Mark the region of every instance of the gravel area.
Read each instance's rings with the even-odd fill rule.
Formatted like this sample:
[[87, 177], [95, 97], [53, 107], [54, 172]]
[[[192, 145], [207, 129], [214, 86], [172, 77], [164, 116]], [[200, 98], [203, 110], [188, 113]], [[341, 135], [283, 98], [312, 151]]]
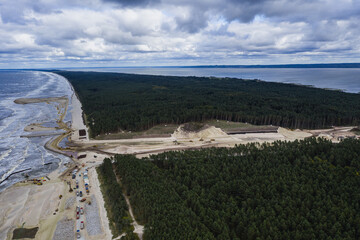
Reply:
[[53, 240], [73, 240], [75, 239], [74, 230], [74, 220], [64, 218], [58, 222], [56, 228], [53, 238]]
[[91, 236], [98, 235], [103, 233], [101, 226], [101, 223], [99, 213], [98, 204], [94, 195], [92, 195], [91, 198], [91, 205], [86, 205], [85, 208], [85, 212], [86, 222], [85, 226], [89, 236]]
[[76, 199], [74, 195], [73, 197], [68, 198], [66, 201], [65, 205], [65, 209], [70, 209], [74, 204]]

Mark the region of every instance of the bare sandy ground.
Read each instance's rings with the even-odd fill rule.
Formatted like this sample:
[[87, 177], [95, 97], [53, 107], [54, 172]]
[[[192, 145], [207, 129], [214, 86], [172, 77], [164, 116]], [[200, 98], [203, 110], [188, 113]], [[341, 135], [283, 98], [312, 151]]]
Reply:
[[[27, 228], [36, 227], [36, 226], [40, 227], [37, 235], [37, 239], [51, 239], [52, 232], [55, 230], [56, 220], [57, 222], [57, 216], [53, 214], [60, 204], [59, 195], [64, 193], [64, 182], [59, 182], [45, 183], [44, 185], [40, 186], [32, 184], [19, 184], [8, 189], [0, 194], [0, 239], [3, 240], [12, 235], [12, 230], [23, 225]], [[55, 223], [49, 225], [45, 223]]]
[[134, 154], [138, 157], [146, 157], [152, 154], [156, 154], [166, 151], [193, 149], [212, 147], [233, 147], [238, 144], [259, 143], [279, 141], [292, 141], [304, 139], [311, 136], [320, 137], [324, 137], [334, 142], [338, 142], [338, 137], [343, 136], [347, 137], [355, 135], [350, 130], [354, 127], [335, 127], [331, 129], [311, 130], [292, 130], [279, 127], [277, 132], [265, 133], [254, 133], [236, 134], [228, 135], [219, 128], [211, 127], [202, 130], [198, 132], [183, 132], [180, 127], [170, 137], [158, 138], [118, 139], [120, 140], [90, 140], [82, 143], [83, 146], [90, 147], [94, 147], [106, 153], [117, 154]]
[[86, 129], [86, 138], [83, 140], [88, 140], [88, 129], [84, 123], [82, 116], [82, 107], [81, 103], [77, 97], [75, 93], [72, 96], [71, 102], [72, 106], [71, 115], [72, 113], [72, 119], [71, 128], [74, 130], [72, 134], [71, 135], [71, 139], [74, 141], [79, 141], [79, 129]]
[[238, 144], [245, 144], [254, 142], [265, 143], [263, 142], [286, 141], [293, 141], [297, 139], [303, 139], [312, 136], [313, 134], [306, 131], [294, 130], [294, 131], [282, 128], [279, 128], [277, 133], [252, 133], [228, 135], [219, 128], [211, 126], [198, 132], [185, 132], [179, 127], [170, 137], [160, 138], [146, 138], [130, 139], [108, 140], [90, 140], [82, 143], [83, 146], [91, 147], [96, 147], [102, 151], [114, 154], [135, 154], [139, 157], [148, 156], [149, 154], [153, 154], [165, 151], [176, 150], [192, 149], [208, 147], [232, 147]]

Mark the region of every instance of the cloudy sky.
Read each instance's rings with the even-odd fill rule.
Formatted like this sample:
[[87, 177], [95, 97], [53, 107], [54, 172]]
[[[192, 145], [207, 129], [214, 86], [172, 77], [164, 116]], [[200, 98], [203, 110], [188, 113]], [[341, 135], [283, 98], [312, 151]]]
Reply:
[[124, 0], [0, 0], [0, 68], [102, 66], [130, 66], [236, 64], [272, 64], [350, 62], [360, 62], [360, 0]]

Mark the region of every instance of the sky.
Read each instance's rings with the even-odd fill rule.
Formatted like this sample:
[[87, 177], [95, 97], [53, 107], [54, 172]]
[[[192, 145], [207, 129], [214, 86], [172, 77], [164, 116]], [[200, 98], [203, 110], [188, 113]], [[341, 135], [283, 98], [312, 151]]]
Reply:
[[281, 64], [360, 62], [360, 0], [175, 0], [16, 0], [0, 0], [0, 68], [81, 67], [164, 66]]

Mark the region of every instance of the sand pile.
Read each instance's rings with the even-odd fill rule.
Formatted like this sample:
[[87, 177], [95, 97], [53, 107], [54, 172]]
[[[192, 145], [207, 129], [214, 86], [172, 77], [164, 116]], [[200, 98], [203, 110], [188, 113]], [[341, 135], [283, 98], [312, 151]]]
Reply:
[[183, 138], [190, 139], [205, 139], [221, 137], [227, 136], [227, 134], [220, 129], [213, 126], [205, 127], [205, 128], [198, 131], [186, 131], [180, 126], [171, 136], [176, 139], [185, 139]]
[[313, 135], [310, 133], [304, 132], [298, 129], [294, 130], [290, 130], [280, 127], [278, 129], [278, 133], [282, 134], [286, 139], [287, 140], [303, 139], [307, 137], [311, 137]]
[[324, 133], [322, 133], [317, 136], [320, 138], [324, 138], [330, 140], [334, 139], [333, 138], [331, 135]]

